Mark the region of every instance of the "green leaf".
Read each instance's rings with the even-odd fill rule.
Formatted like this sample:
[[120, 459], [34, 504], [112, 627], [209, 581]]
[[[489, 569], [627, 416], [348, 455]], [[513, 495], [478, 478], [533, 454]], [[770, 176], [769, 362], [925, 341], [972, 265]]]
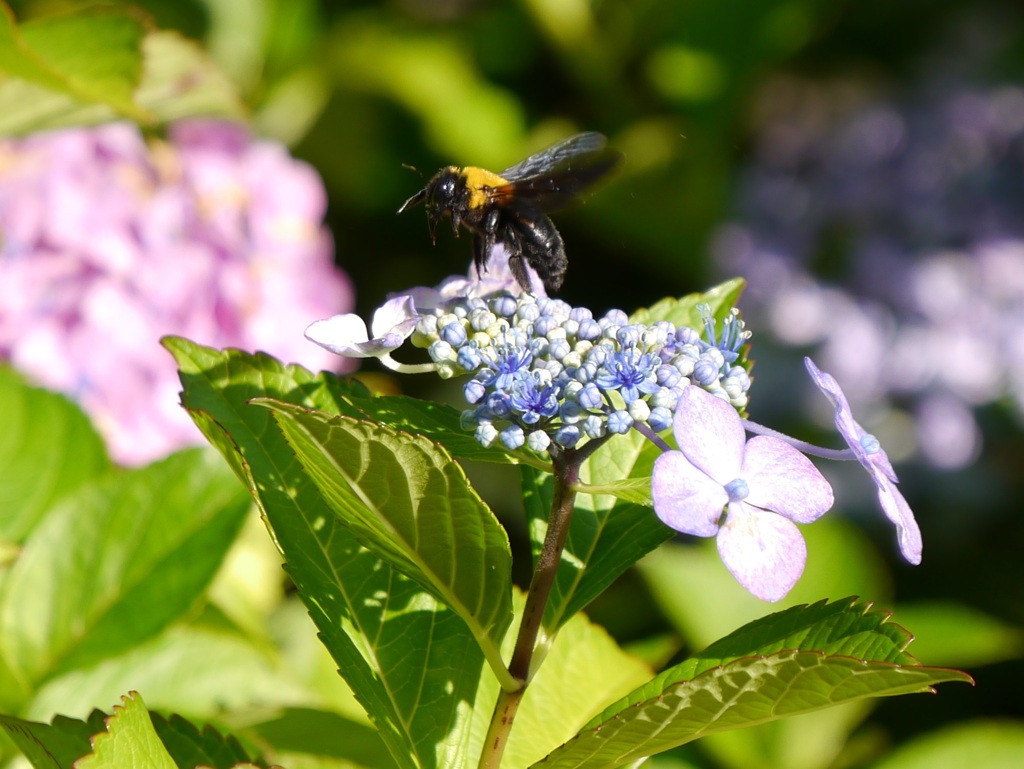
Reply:
[[152, 637], [189, 609], [210, 582], [250, 507], [243, 491], [209, 451], [191, 450], [145, 468], [101, 479], [82, 488], [72, 497], [66, 497], [34, 532], [0, 589], [0, 654], [20, 673], [23, 682], [37, 682], [56, 673], [97, 663]]
[[132, 95], [138, 85], [142, 70], [141, 43], [149, 21], [127, 6], [95, 6], [70, 13], [45, 17], [17, 26], [9, 8], [0, 5], [0, 69], [10, 76], [59, 94], [81, 104], [102, 105], [121, 115], [142, 121], [150, 120], [150, 115], [134, 102]]
[[199, 44], [173, 31], [154, 31], [146, 36], [142, 46], [144, 61], [144, 76], [136, 93], [136, 100], [153, 115], [156, 122], [164, 124], [187, 117], [217, 117], [242, 121], [248, 112], [234, 85]]
[[253, 397], [268, 397], [334, 414], [362, 415], [345, 400], [365, 390], [324, 373], [315, 375], [297, 366], [285, 366], [267, 355], [215, 350], [171, 337], [164, 342], [178, 362], [184, 388], [183, 403], [200, 426], [250, 488], [286, 560], [288, 570], [339, 669], [380, 732], [397, 765], [406, 769], [435, 766], [439, 755], [447, 756], [452, 768], [469, 767], [469, 757], [478, 753], [482, 735], [466, 715], [473, 707], [488, 708], [476, 693], [486, 680], [484, 656], [465, 622], [416, 583], [364, 548], [328, 508], [310, 478], [304, 474], [290, 446], [272, 422], [270, 410], [247, 403]]
[[981, 767], [985, 769], [1017, 769], [1021, 764], [1021, 758], [1024, 754], [1024, 726], [1018, 721], [985, 720], [953, 725], [936, 732], [926, 734], [899, 747], [888, 754], [884, 760], [873, 765], [872, 769], [935, 769], [939, 767]]
[[600, 495], [613, 497], [624, 502], [628, 502], [647, 507], [652, 507], [651, 484], [650, 478], [643, 478], [625, 478], [620, 480], [601, 483], [581, 483], [578, 487], [580, 492], [592, 495]]
[[681, 298], [665, 298], [649, 308], [637, 310], [630, 318], [631, 323], [651, 324], [661, 320], [669, 321], [678, 326], [686, 326], [700, 330], [703, 326], [703, 321], [696, 307], [701, 304], [709, 304], [713, 316], [720, 321], [726, 317], [735, 305], [745, 285], [743, 278], [735, 278], [724, 282], [702, 293], [694, 293]]
[[538, 670], [523, 698], [503, 759], [503, 765], [524, 767], [539, 759], [576, 733], [596, 711], [615, 701], [650, 678], [651, 670], [647, 665], [623, 651], [602, 627], [591, 623], [584, 615], [576, 615], [563, 626], [545, 664]]
[[864, 698], [930, 691], [932, 685], [946, 681], [971, 681], [970, 677], [959, 671], [919, 666], [903, 651], [911, 636], [903, 629], [886, 621], [887, 616], [850, 601], [791, 608], [752, 623], [709, 647], [697, 657], [665, 671], [590, 721], [576, 736], [533, 766], [566, 769], [609, 769], [676, 747], [708, 734], [747, 727]]
[[35, 769], [70, 769], [75, 760], [91, 752], [90, 738], [105, 729], [105, 714], [94, 710], [87, 722], [58, 715], [49, 725], [0, 714], [0, 726], [29, 761]]
[[460, 466], [440, 447], [425, 438], [345, 417], [336, 417], [269, 400], [256, 401], [272, 410], [283, 434], [330, 507], [366, 547], [418, 581], [466, 621], [500, 680], [508, 675], [498, 647], [511, 620], [511, 553], [506, 532], [469, 484]]
[[156, 710], [181, 712], [195, 718], [217, 718], [225, 711], [246, 709], [257, 703], [270, 707], [281, 707], [309, 701], [309, 689], [298, 683], [266, 644], [225, 629], [191, 625], [175, 625], [160, 635], [121, 654], [92, 666], [73, 670], [47, 681], [24, 707], [24, 715], [43, 718], [55, 712], [81, 716], [96, 707], [107, 707], [131, 686], [145, 692], [149, 702]]
[[0, 411], [4, 416], [4, 428], [0, 433], [0, 465], [3, 469], [3, 481], [0, 485], [0, 540], [23, 542], [54, 502], [89, 480], [103, 474], [110, 466], [102, 441], [80, 409], [62, 396], [29, 386], [10, 368], [0, 366]]
[[[245, 109], [234, 87], [199, 45], [172, 31], [151, 31], [142, 39], [143, 77], [134, 93], [135, 101], [146, 113], [131, 116], [147, 124], [162, 123], [197, 115], [240, 120], [245, 117]], [[42, 130], [106, 122], [117, 119], [122, 114], [109, 105], [82, 100], [61, 90], [54, 90], [34, 81], [0, 77], [0, 135], [19, 135]]]
[[866, 697], [895, 695], [930, 691], [931, 686], [944, 681], [967, 680], [965, 674], [937, 668], [905, 667], [844, 657], [830, 657], [820, 653], [788, 650], [765, 656], [740, 659], [708, 671], [693, 680], [673, 683], [654, 693], [645, 687], [646, 696], [614, 705], [572, 739], [532, 766], [547, 769], [611, 769], [686, 743], [707, 734], [749, 726]]
[[179, 715], [172, 715], [166, 718], [156, 713], [149, 713], [153, 728], [177, 767], [192, 767], [201, 766], [216, 769], [229, 769], [236, 764], [253, 762], [253, 758], [248, 755], [236, 737], [232, 736], [225, 736], [209, 725], [200, 728]]
[[157, 735], [147, 710], [140, 696], [134, 692], [122, 698], [122, 705], [114, 707], [114, 715], [107, 720], [107, 731], [96, 736], [93, 741], [93, 752], [75, 763], [76, 769], [162, 769], [178, 769], [176, 764]]
[[377, 733], [367, 725], [350, 720], [336, 713], [306, 708], [289, 708], [272, 720], [246, 730], [257, 735], [260, 743], [272, 746], [275, 754], [294, 753], [332, 758], [375, 769], [393, 769], [395, 764]]

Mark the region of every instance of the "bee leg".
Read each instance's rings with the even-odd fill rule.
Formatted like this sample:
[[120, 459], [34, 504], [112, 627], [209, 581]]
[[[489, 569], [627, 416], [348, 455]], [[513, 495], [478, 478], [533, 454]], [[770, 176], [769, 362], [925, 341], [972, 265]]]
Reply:
[[536, 271], [541, 278], [547, 291], [552, 292], [557, 291], [562, 285], [567, 267], [567, 258], [562, 238], [549, 217], [543, 216], [528, 220], [520, 220], [518, 224], [518, 233], [521, 239], [523, 256]]
[[496, 209], [492, 209], [485, 216], [478, 231], [478, 236], [475, 240], [474, 247], [474, 258], [478, 273], [481, 277], [486, 269], [486, 262], [498, 241], [497, 234], [501, 220], [500, 212]]
[[478, 279], [482, 278], [486, 268], [486, 261], [488, 250], [486, 243], [486, 236], [479, 234], [475, 234], [473, 240], [473, 257]]
[[523, 249], [519, 234], [514, 226], [510, 224], [505, 227], [500, 240], [505, 249], [508, 261], [509, 269], [519, 285], [528, 293], [533, 293], [533, 289], [523, 256]]

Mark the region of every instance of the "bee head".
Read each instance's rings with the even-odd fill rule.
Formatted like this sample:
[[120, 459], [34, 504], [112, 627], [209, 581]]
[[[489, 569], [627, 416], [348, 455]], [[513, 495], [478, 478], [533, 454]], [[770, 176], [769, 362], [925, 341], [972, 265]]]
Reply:
[[459, 204], [460, 190], [465, 190], [465, 183], [461, 181], [459, 169], [455, 167], [447, 167], [438, 172], [427, 184], [424, 188], [408, 199], [398, 210], [399, 214], [421, 203], [425, 204], [432, 241], [436, 241], [436, 228], [442, 217], [447, 214], [451, 217], [453, 229], [457, 236], [462, 217]]

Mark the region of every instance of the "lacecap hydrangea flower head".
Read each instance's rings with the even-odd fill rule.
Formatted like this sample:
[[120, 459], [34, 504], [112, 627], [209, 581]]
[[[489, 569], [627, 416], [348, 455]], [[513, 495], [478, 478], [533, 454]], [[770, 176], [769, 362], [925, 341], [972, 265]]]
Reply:
[[[703, 321], [699, 329], [660, 320], [650, 323], [632, 321], [623, 311], [612, 309], [601, 316], [549, 296], [525, 293], [508, 272], [505, 255], [499, 246], [479, 274], [473, 267], [466, 278], [449, 278], [436, 289], [418, 288], [393, 295], [375, 314], [369, 330], [358, 316], [345, 314], [312, 323], [305, 332], [309, 340], [346, 357], [375, 357], [392, 370], [409, 373], [432, 371], [445, 378], [464, 376], [462, 424], [482, 445], [578, 460], [615, 437], [635, 429], [663, 450], [654, 467], [651, 485], [654, 513], [671, 528], [698, 537], [715, 537], [725, 566], [748, 591], [767, 602], [783, 599], [803, 573], [808, 552], [797, 524], [809, 524], [832, 508], [833, 490], [806, 454], [832, 459], [859, 460], [873, 476], [885, 513], [897, 524], [902, 552], [913, 563], [920, 562], [920, 536], [909, 508], [895, 487], [896, 479], [879, 447], [863, 439], [863, 431], [847, 429], [852, 419], [836, 381], [808, 365], [814, 380], [837, 405], [837, 424], [850, 447], [843, 450], [819, 449], [741, 418], [748, 401], [750, 384], [742, 351], [750, 335], [735, 309], [716, 321], [709, 306], [697, 306]], [[405, 365], [391, 357], [407, 341], [428, 351], [430, 363]], [[675, 449], [661, 436], [673, 429]], [[761, 433], [747, 441], [746, 432]]]
[[[373, 316], [372, 339], [357, 316], [342, 315], [312, 324], [305, 334], [323, 347], [350, 357], [377, 357], [397, 371], [432, 370], [444, 378], [465, 375], [463, 425], [486, 447], [498, 441], [510, 451], [525, 447], [535, 452], [574, 448], [588, 441], [637, 429], [657, 433], [668, 428], [682, 389], [692, 383], [723, 396], [737, 408], [745, 407], [750, 380], [745, 369], [736, 363], [739, 348], [747, 338], [737, 314], [729, 316], [720, 339], [714, 339], [714, 320], [707, 314], [711, 341], [704, 341], [697, 330], [663, 321], [651, 324], [632, 323], [622, 310], [612, 310], [597, 318], [588, 308], [573, 307], [555, 298], [523, 292], [509, 273], [501, 248], [489, 258], [483, 278], [472, 273], [470, 280], [449, 279], [437, 289], [416, 289], [393, 297]], [[432, 362], [424, 367], [398, 365], [389, 355], [409, 338], [415, 346], [426, 348]]]
[[178, 383], [173, 360], [158, 344], [161, 336], [175, 333], [209, 345], [259, 349], [312, 368], [337, 367], [335, 357], [302, 343], [301, 331], [310, 318], [344, 311], [353, 305], [348, 278], [334, 266], [331, 236], [322, 224], [326, 203], [323, 185], [311, 167], [292, 158], [281, 144], [253, 139], [241, 125], [195, 119], [171, 126], [166, 140], [146, 141], [135, 125], [119, 124], [46, 133], [0, 143], [0, 356], [41, 385], [65, 392], [83, 405], [107, 440], [113, 458], [125, 464], [144, 463], [202, 438], [177, 403]]

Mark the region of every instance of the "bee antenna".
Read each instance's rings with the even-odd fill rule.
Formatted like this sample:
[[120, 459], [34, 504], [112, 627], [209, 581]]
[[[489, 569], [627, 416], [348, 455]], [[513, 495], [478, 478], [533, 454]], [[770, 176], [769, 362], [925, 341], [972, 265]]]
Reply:
[[419, 169], [412, 165], [407, 163], [402, 162], [402, 167], [408, 170], [410, 170], [418, 174], [423, 179], [423, 173]]

